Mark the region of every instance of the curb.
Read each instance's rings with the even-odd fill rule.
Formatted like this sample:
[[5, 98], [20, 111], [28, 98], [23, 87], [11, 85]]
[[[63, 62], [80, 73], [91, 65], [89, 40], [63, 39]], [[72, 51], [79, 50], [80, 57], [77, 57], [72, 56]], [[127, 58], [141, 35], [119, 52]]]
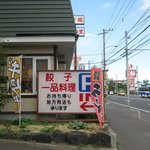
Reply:
[[115, 132], [110, 128], [108, 130], [110, 134], [111, 138], [111, 146], [112, 148], [116, 148], [117, 138], [117, 136]]
[[26, 142], [22, 141], [6, 140], [0, 140], [0, 144], [9, 144], [20, 145], [28, 147], [41, 148], [45, 148], [51, 150], [118, 150], [115, 148], [100, 148], [90, 147], [76, 146], [72, 146], [61, 144], [57, 145], [53, 144], [48, 144], [38, 143]]

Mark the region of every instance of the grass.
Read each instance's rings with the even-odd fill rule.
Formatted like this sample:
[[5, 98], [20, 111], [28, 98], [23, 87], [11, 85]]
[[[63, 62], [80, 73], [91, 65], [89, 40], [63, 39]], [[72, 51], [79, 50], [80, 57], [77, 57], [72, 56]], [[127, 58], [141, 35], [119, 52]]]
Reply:
[[[28, 131], [31, 131], [33, 133], [48, 132], [52, 131], [51, 132], [57, 131], [66, 132], [74, 131], [76, 130], [75, 128], [71, 128], [69, 127], [69, 123], [51, 123], [41, 124], [37, 123], [36, 125], [35, 121], [33, 125], [32, 123], [27, 124], [24, 126], [20, 128], [19, 127], [18, 125], [14, 125], [14, 124], [9, 122], [7, 123], [5, 122], [6, 123], [1, 122], [3, 123], [0, 123], [0, 129], [3, 129], [9, 131], [7, 130], [11, 131], [10, 130], [14, 132], [20, 132], [20, 129], [24, 129]], [[96, 133], [101, 131], [101, 130], [98, 123], [86, 123], [86, 128], [80, 129], [82, 128], [77, 128], [78, 131], [80, 131], [84, 132], [88, 134], [91, 134]]]

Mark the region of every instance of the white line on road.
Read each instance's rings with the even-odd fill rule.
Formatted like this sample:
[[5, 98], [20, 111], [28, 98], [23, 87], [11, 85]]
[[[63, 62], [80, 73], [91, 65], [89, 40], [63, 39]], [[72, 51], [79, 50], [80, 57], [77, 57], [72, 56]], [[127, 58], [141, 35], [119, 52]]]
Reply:
[[[150, 111], [149, 111], [142, 109], [130, 106], [130, 108], [140, 111], [148, 113], [150, 113]], [[110, 100], [109, 99], [110, 102], [115, 104], [120, 105], [125, 107], [129, 107], [128, 106], [120, 103], [114, 102]]]
[[[141, 111], [146, 113], [150, 113], [150, 111], [148, 111], [134, 107], [130, 106], [131, 109], [135, 111], [137, 111], [138, 115], [138, 117], [141, 121], [142, 120], [147, 123], [150, 124], [150, 121], [148, 121], [142, 118], [141, 115]], [[109, 102], [114, 104], [119, 105], [125, 107], [129, 107], [126, 105], [115, 102], [109, 100]], [[105, 103], [108, 104], [110, 103]]]

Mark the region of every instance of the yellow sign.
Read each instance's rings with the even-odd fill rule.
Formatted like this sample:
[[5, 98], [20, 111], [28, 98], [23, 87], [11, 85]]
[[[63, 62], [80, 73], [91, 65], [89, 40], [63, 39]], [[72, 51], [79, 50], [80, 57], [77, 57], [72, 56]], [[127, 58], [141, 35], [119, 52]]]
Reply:
[[22, 61], [21, 57], [11, 57], [9, 58], [8, 59], [8, 76], [10, 84], [11, 91], [12, 97], [14, 101], [14, 102], [19, 103], [21, 103], [21, 73]]

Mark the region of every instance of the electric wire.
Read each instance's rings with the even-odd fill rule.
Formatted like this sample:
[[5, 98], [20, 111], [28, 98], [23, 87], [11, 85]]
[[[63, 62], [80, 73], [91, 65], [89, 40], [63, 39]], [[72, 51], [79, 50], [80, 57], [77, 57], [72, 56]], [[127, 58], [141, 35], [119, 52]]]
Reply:
[[[130, 32], [136, 27], [140, 25], [140, 27], [142, 27], [141, 22], [144, 23], [146, 23], [144, 21], [148, 22], [147, 21], [147, 20], [149, 17], [149, 16], [145, 18], [147, 19], [145, 19], [142, 21], [141, 21], [149, 11], [149, 9], [147, 9], [142, 16], [135, 24], [129, 31]], [[149, 25], [137, 35], [127, 44], [129, 45], [130, 44], [135, 40], [143, 33], [150, 27], [150, 25]], [[109, 61], [111, 60], [109, 59], [111, 59], [114, 57], [125, 48], [125, 46], [123, 47], [114, 54], [107, 59], [106, 61], [110, 60]], [[121, 57], [116, 57], [118, 58], [113, 59], [114, 60], [110, 63], [108, 64], [112, 64], [111, 63], [116, 62], [116, 61], [121, 59]], [[119, 41], [121, 42], [123, 39], [123, 38]], [[134, 33], [137, 33], [135, 31], [134, 29]], [[146, 35], [145, 37], [147, 37]]]

